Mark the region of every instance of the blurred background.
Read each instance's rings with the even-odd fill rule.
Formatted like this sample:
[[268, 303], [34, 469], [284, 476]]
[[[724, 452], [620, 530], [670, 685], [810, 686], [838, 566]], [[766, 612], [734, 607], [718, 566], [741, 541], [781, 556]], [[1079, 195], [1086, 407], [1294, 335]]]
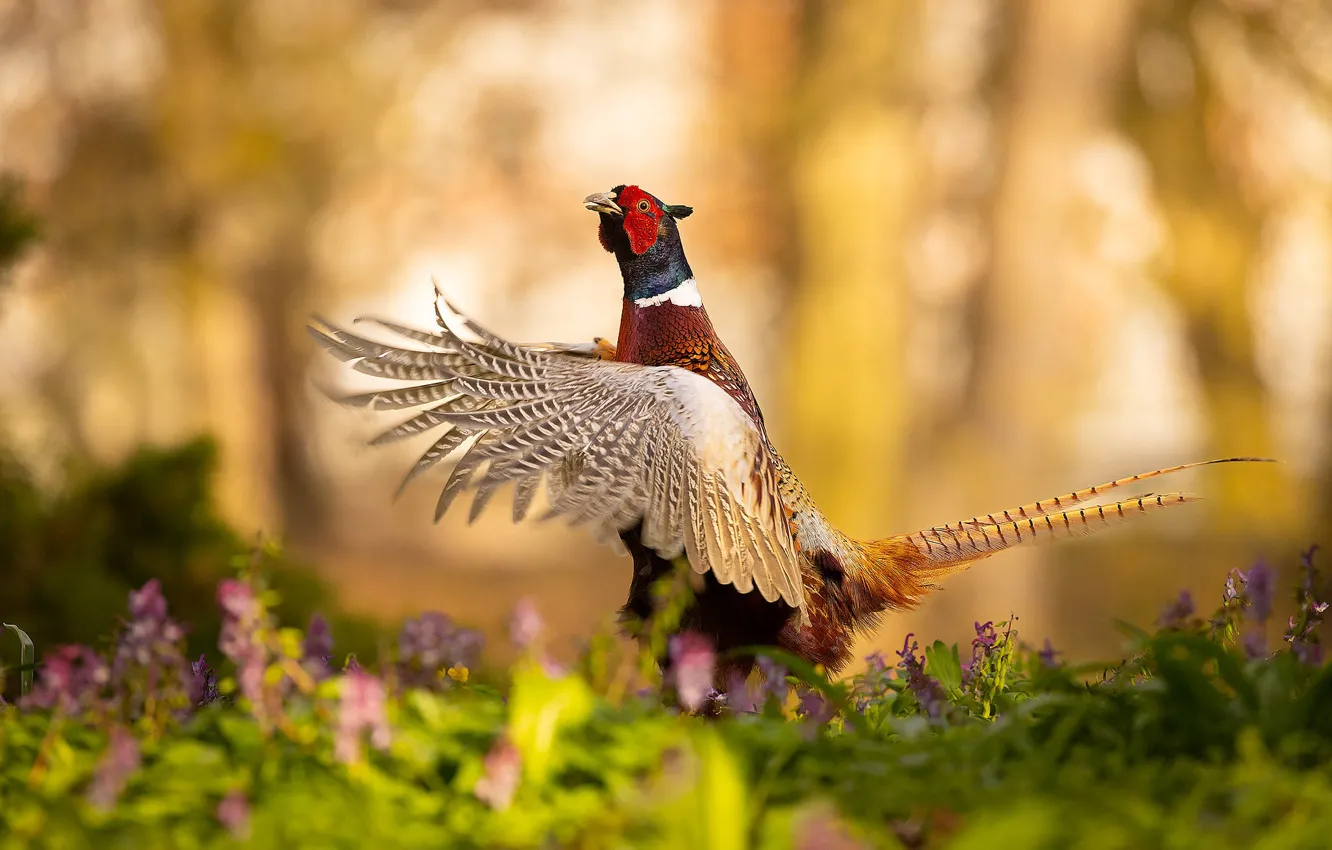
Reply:
[[301, 598], [370, 625], [435, 607], [496, 635], [517, 598], [533, 594], [554, 630], [571, 640], [607, 623], [627, 592], [628, 564], [578, 530], [528, 523], [514, 529], [502, 507], [469, 528], [464, 510], [430, 523], [443, 469], [390, 502], [399, 478], [431, 438], [370, 451], [364, 441], [398, 420], [336, 407], [313, 386], [364, 387], [320, 356], [301, 328], [312, 311], [342, 322], [367, 312], [427, 327], [433, 275], [470, 314], [514, 340], [575, 340], [616, 335], [621, 284], [580, 198], [628, 182], [698, 211], [681, 227], [712, 317], [754, 384], [776, 443], [832, 518], [854, 536], [880, 536], [966, 517], [1168, 464], [1234, 454], [1275, 455], [1282, 466], [1215, 467], [1167, 482], [1207, 500], [1088, 540], [1004, 554], [949, 582], [915, 612], [887, 618], [860, 653], [899, 648], [904, 634], [966, 640], [974, 622], [1017, 615], [1020, 634], [1079, 660], [1117, 652], [1116, 617], [1146, 626], [1182, 587], [1210, 611], [1227, 572], [1263, 558], [1292, 578], [1300, 549], [1332, 534], [1332, 7], [1320, 0], [841, 0], [687, 0], [677, 3], [370, 0], [9, 0], [0, 4], [1, 261], [0, 453], [5, 457], [0, 522], [0, 613], [51, 639], [85, 638], [106, 625], [130, 583], [167, 575], [173, 605], [205, 612], [216, 573], [261, 534], [284, 541], [283, 560], [311, 572]]

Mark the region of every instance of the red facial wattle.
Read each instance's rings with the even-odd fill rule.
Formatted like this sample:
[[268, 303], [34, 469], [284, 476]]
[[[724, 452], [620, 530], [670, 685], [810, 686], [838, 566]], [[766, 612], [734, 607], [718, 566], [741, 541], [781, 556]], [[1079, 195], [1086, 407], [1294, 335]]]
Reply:
[[616, 202], [625, 212], [623, 226], [634, 254], [641, 255], [650, 249], [658, 238], [658, 228], [663, 212], [654, 198], [635, 186], [627, 186], [617, 194]]
[[624, 222], [625, 231], [629, 238], [630, 245], [635, 254], [641, 255], [651, 248], [657, 239], [658, 231], [658, 219], [636, 209], [627, 213]]

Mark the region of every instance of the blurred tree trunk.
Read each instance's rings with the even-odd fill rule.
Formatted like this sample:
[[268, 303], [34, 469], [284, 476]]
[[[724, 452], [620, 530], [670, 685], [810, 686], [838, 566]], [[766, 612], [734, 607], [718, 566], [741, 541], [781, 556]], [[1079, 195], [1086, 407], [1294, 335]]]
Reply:
[[789, 364], [785, 329], [791, 321], [790, 307], [797, 274], [791, 186], [793, 96], [802, 51], [802, 4], [791, 0], [716, 0], [713, 5], [708, 52], [715, 63], [705, 111], [712, 131], [697, 138], [698, 185], [690, 185], [691, 201], [702, 213], [692, 229], [707, 224], [707, 239], [700, 240], [697, 267], [708, 268], [707, 279], [725, 279], [724, 289], [710, 282], [706, 295], [713, 318], [732, 352], [738, 357], [764, 409], [770, 434], [779, 446], [788, 446], [791, 425], [781, 392]]
[[[182, 180], [199, 217], [183, 282], [190, 294], [192, 339], [206, 341], [197, 352], [202, 406], [213, 411], [205, 420], [219, 425], [218, 438], [228, 458], [220, 487], [228, 514], [242, 526], [277, 531], [297, 541], [317, 531], [323, 511], [323, 491], [303, 439], [305, 357], [297, 342], [311, 284], [308, 226], [322, 206], [332, 175], [323, 144], [345, 141], [334, 127], [308, 120], [327, 97], [338, 101], [343, 110], [318, 116], [326, 122], [335, 115], [350, 123], [354, 104], [350, 87], [314, 78], [336, 59], [340, 35], [335, 24], [312, 25], [299, 37], [269, 45], [253, 4], [214, 0], [180, 3], [158, 0], [168, 64], [159, 97], [161, 129], [170, 175]], [[274, 90], [283, 84], [306, 92], [300, 104], [285, 103]], [[213, 332], [220, 321], [228, 328], [224, 338]]]
[[[1096, 360], [1086, 356], [1086, 336], [1095, 331], [1096, 317], [1080, 297], [1069, 273], [1078, 259], [1054, 247], [1076, 244], [1074, 164], [1085, 147], [1111, 126], [1120, 80], [1130, 49], [1131, 22], [1137, 5], [1127, 0], [1026, 0], [1011, 8], [1012, 32], [998, 75], [1007, 85], [998, 121], [1002, 154], [992, 213], [992, 266], [976, 295], [976, 357], [962, 414], [974, 443], [963, 451], [977, 509], [987, 509], [1049, 495], [1044, 492], [1018, 492], [1016, 482], [1033, 482], [1053, 490], [1069, 486], [1055, 472], [1068, 467], [1073, 447], [1069, 427], [1095, 377]], [[974, 580], [983, 596], [1004, 587], [1003, 599], [1040, 621], [1046, 596], [1038, 569], [979, 570]], [[1045, 549], [1013, 555], [1035, 565], [1045, 563]]]
[[784, 337], [789, 347], [785, 418], [791, 430], [785, 444], [789, 461], [836, 523], [854, 536], [882, 535], [901, 505], [903, 456], [910, 412], [903, 375], [906, 308], [904, 247], [914, 188], [916, 122], [911, 95], [911, 47], [918, 4], [891, 0], [852, 0], [835, 4], [807, 3], [800, 22], [802, 64], [796, 93], [790, 176], [794, 211], [792, 253], [796, 275]]
[[789, 178], [792, 156], [792, 94], [801, 61], [802, 7], [800, 3], [763, 0], [718, 0], [712, 30], [718, 67], [708, 109], [720, 131], [721, 142], [706, 170], [718, 176], [705, 187], [707, 203], [720, 230], [712, 234], [713, 249], [735, 268], [757, 267], [773, 270], [778, 280], [755, 296], [775, 301], [785, 301], [796, 276], [793, 207]]
[[307, 337], [299, 332], [300, 317], [309, 312], [309, 294], [312, 288], [310, 261], [305, 251], [304, 227], [296, 227], [292, 240], [258, 258], [250, 280], [259, 328], [261, 384], [268, 398], [273, 480], [286, 538], [298, 542], [307, 542], [320, 531], [326, 508], [325, 491], [309, 453], [304, 419], [310, 412], [305, 400], [307, 355], [298, 343]]
[[[1235, 143], [1236, 125], [1227, 132], [1227, 107], [1201, 61], [1191, 36], [1202, 3], [1195, 0], [1153, 4], [1141, 19], [1139, 36], [1150, 30], [1174, 34], [1195, 47], [1190, 58], [1195, 84], [1189, 95], [1173, 100], [1167, 108], [1154, 108], [1143, 99], [1139, 86], [1126, 86], [1126, 122], [1151, 163], [1159, 202], [1171, 235], [1170, 261], [1162, 279], [1184, 314], [1207, 411], [1209, 456], [1271, 455], [1273, 447], [1266, 396], [1254, 359], [1250, 288], [1263, 217], [1246, 203], [1235, 175], [1223, 167], [1221, 146]], [[1229, 475], [1219, 478], [1223, 488], [1211, 500], [1215, 529], [1265, 527], [1265, 534], [1290, 536], [1305, 519], [1289, 487], [1277, 487], [1275, 476], [1264, 475], [1264, 485], [1255, 485], [1253, 475]]]

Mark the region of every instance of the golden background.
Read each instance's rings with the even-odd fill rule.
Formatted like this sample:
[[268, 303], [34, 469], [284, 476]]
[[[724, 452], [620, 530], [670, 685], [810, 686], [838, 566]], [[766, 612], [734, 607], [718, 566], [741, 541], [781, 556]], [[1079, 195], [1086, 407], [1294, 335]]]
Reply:
[[337, 585], [349, 610], [392, 618], [434, 607], [493, 631], [519, 596], [531, 593], [560, 635], [584, 635], [607, 621], [627, 591], [628, 563], [560, 524], [511, 526], [502, 507], [469, 528], [464, 510], [430, 524], [439, 472], [390, 504], [397, 480], [430, 439], [369, 451], [363, 441], [397, 420], [337, 408], [314, 385], [363, 386], [321, 359], [301, 328], [312, 311], [342, 322], [367, 312], [422, 326], [430, 322], [431, 276], [477, 319], [514, 340], [614, 338], [621, 284], [580, 198], [628, 182], [696, 209], [682, 236], [714, 321], [754, 383], [775, 441], [833, 520], [855, 536], [879, 536], [965, 517], [1163, 465], [1231, 454], [1275, 455], [1282, 466], [1217, 467], [1169, 481], [1208, 500], [1089, 540], [1000, 555], [955, 579], [914, 613], [889, 617], [861, 649], [898, 648], [904, 633], [965, 640], [974, 621], [1018, 615], [1021, 634], [1080, 658], [1116, 651], [1115, 618], [1146, 624], [1182, 586], [1210, 611], [1226, 571], [1264, 557], [1292, 576], [1296, 550], [1332, 532], [1332, 7], [1317, 0], [986, 0], [421, 2], [414, 0], [10, 0], [0, 4], [0, 170], [19, 176], [44, 236], [0, 289], [0, 438], [58, 486], [60, 456], [112, 462], [138, 446], [215, 434], [224, 454], [217, 498], [236, 526], [275, 535]]

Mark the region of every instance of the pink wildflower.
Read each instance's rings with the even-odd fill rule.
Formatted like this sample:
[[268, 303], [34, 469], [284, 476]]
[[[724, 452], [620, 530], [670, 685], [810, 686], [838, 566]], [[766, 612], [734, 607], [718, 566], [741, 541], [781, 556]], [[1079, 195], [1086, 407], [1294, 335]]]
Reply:
[[382, 683], [376, 678], [358, 670], [343, 677], [338, 723], [335, 742], [335, 756], [340, 762], [351, 763], [361, 759], [360, 735], [368, 729], [372, 746], [381, 750], [387, 749], [392, 738], [386, 715], [386, 696]]
[[89, 802], [94, 806], [104, 810], [113, 807], [123, 791], [130, 777], [139, 769], [141, 761], [138, 743], [124, 727], [116, 726], [111, 731], [106, 748], [95, 769], [93, 780], [88, 793]]
[[216, 809], [215, 815], [220, 824], [235, 838], [243, 840], [249, 837], [250, 829], [250, 805], [244, 793], [239, 790], [231, 790], [219, 803]]
[[712, 689], [715, 664], [715, 655], [711, 640], [696, 632], [685, 632], [671, 637], [669, 643], [669, 652], [671, 664], [671, 675], [680, 704], [691, 712], [701, 708]]
[[489, 805], [494, 809], [501, 810], [508, 808], [514, 797], [520, 781], [522, 763], [520, 753], [507, 738], [501, 737], [492, 747], [484, 760], [484, 773], [473, 788], [477, 798]]

